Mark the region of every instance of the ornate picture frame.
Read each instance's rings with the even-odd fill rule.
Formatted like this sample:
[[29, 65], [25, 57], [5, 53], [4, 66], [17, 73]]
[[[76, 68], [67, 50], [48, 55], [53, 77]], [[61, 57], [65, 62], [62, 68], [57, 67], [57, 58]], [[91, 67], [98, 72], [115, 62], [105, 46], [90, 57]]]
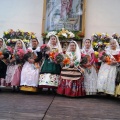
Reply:
[[82, 32], [84, 37], [85, 31], [85, 10], [86, 0], [44, 0], [43, 14], [42, 29], [42, 33], [46, 31], [55, 31], [59, 30], [63, 28], [67, 29], [71, 31], [81, 31], [81, 34]]

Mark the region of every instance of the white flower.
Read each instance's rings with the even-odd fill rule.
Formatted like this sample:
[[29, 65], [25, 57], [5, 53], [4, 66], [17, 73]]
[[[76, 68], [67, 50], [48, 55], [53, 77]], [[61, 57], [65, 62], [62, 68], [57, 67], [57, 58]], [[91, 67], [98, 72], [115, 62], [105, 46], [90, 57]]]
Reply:
[[12, 39], [13, 42], [15, 42], [19, 39]]
[[67, 38], [67, 34], [66, 33], [62, 33], [63, 36]]
[[8, 38], [7, 43], [10, 43], [10, 39], [9, 40]]
[[46, 36], [46, 38], [48, 38], [52, 35], [56, 35], [57, 32], [55, 31], [51, 31], [53, 32], [49, 32]]
[[112, 35], [116, 34], [116, 33], [115, 31]]
[[75, 37], [74, 33], [70, 32], [68, 34], [70, 35], [70, 39], [71, 38]]
[[94, 36], [97, 37], [98, 36], [95, 32]]
[[102, 42], [98, 42], [98, 45], [102, 45]]
[[101, 38], [107, 37], [106, 36], [106, 34], [104, 33], [102, 33]]

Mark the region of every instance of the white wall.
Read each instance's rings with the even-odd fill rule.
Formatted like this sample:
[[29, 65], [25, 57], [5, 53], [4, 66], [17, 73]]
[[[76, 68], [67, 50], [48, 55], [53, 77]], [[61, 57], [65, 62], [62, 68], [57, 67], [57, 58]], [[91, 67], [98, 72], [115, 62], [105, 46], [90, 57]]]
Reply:
[[[25, 31], [32, 31], [36, 33], [37, 37], [41, 40], [40, 36], [41, 36], [43, 9], [43, 1], [45, 0], [0, 0], [0, 37], [2, 37], [3, 33], [3, 31], [5, 31], [11, 28], [15, 30], [20, 29], [24, 30]], [[86, 0], [86, 17], [85, 34], [85, 38], [90, 38], [93, 33], [98, 32], [106, 32], [111, 35], [114, 32], [118, 32], [116, 33], [120, 34], [120, 6], [120, 0]]]
[[0, 0], [0, 37], [4, 36], [3, 35], [3, 31], [5, 31], [9, 29], [17, 30], [18, 29], [22, 29], [24, 31], [28, 31], [35, 32], [37, 37], [40, 39], [42, 26], [42, 21], [43, 5], [43, 0]]
[[86, 36], [84, 37], [89, 38], [93, 33], [98, 32], [106, 32], [110, 35], [112, 35], [113, 32], [117, 32], [120, 36], [120, 0], [86, 0], [86, 30], [85, 28], [86, 32]]

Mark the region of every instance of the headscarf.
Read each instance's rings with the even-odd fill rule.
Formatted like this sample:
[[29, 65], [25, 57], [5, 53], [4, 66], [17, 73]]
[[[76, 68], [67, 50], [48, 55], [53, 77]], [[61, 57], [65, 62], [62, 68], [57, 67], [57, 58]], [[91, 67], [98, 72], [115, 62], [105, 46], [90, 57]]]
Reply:
[[119, 44], [116, 39], [111, 38], [110, 42], [112, 40], [116, 42], [116, 50], [112, 50], [110, 45], [107, 47], [106, 52], [107, 54], [111, 55], [115, 54], [119, 54], [120, 50]]
[[3, 44], [1, 48], [0, 47], [0, 51], [2, 51], [6, 48], [7, 48], [6, 44], [3, 38], [0, 38], [1, 41], [2, 39]]
[[[58, 38], [56, 35], [52, 35], [51, 34], [50, 39], [47, 45], [51, 48], [49, 49], [56, 48], [57, 48], [59, 53], [63, 51], [62, 50], [59, 39]], [[51, 43], [51, 38], [52, 36], [56, 37], [56, 41], [57, 41], [56, 45], [54, 47]]]
[[[94, 50], [92, 46], [92, 40], [88, 39], [85, 39], [84, 42], [83, 47], [81, 51], [83, 54], [91, 56], [92, 53], [94, 53]], [[89, 49], [86, 49], [85, 44], [86, 40], [89, 40], [91, 43], [91, 45]], [[87, 50], [87, 51], [86, 52], [86, 50]]]
[[[110, 42], [112, 40], [116, 42], [116, 49], [120, 49], [119, 44], [116, 39], [111, 38]], [[107, 48], [107, 50], [111, 50], [111, 46], [109, 45]]]
[[76, 47], [75, 52], [75, 56], [78, 58], [76, 60], [80, 62], [81, 56], [80, 50], [78, 45], [76, 41], [72, 40], [72, 42], [71, 40], [67, 49], [66, 54], [67, 52], [71, 52], [70, 49], [70, 43], [74, 43]]
[[17, 43], [19, 40], [22, 44], [22, 48], [24, 51], [25, 52], [26, 52], [26, 48], [24, 42], [23, 41], [19, 39], [16, 43], [15, 47], [15, 51], [17, 51]]

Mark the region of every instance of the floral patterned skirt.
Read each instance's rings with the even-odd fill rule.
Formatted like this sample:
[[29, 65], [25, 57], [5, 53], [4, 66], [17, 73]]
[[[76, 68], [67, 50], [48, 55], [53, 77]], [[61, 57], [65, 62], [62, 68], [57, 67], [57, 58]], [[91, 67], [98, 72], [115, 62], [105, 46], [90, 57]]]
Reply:
[[39, 83], [39, 87], [42, 88], [57, 88], [58, 86], [58, 81], [60, 76], [55, 74], [45, 73], [44, 74], [40, 74]]
[[58, 86], [57, 93], [63, 95], [72, 97], [85, 96], [85, 94], [84, 81], [83, 83], [84, 79], [83, 77], [79, 77], [81, 78], [77, 80], [71, 80], [63, 79], [59, 80], [59, 85]]

